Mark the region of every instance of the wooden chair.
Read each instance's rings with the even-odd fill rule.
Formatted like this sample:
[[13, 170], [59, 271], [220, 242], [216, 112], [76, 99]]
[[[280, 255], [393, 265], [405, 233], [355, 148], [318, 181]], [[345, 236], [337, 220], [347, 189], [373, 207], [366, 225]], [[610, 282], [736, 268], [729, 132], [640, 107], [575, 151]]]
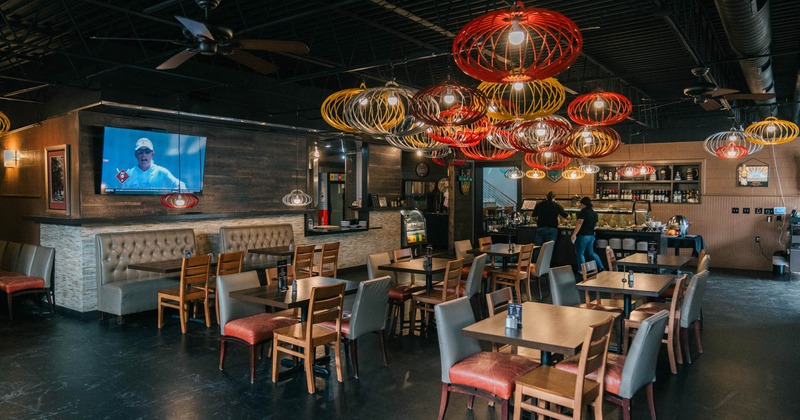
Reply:
[[294, 274], [296, 279], [309, 278], [313, 276], [313, 271], [314, 257], [316, 245], [310, 244], [312, 245], [299, 245], [295, 246], [295, 249], [293, 262]]
[[340, 246], [340, 242], [335, 242], [331, 243], [327, 243], [323, 244], [319, 266], [314, 268], [314, 275], [328, 277], [336, 277], [338, 265], [338, 259]]
[[[506, 287], [486, 294], [486, 299], [489, 315], [490, 316], [506, 313], [508, 309], [508, 305], [513, 302], [513, 293], [511, 287]], [[518, 354], [532, 359], [537, 361], [541, 361], [541, 354], [540, 350], [509, 345], [498, 346], [498, 343], [492, 343], [492, 351], [497, 351], [514, 354]]]
[[516, 266], [508, 266], [505, 270], [501, 269], [496, 269], [492, 271], [492, 284], [490, 289], [493, 290], [499, 285], [513, 287], [516, 292], [518, 301], [522, 303], [522, 296], [521, 291], [523, 283], [526, 288], [528, 300], [531, 301], [532, 299], [529, 280], [530, 276], [530, 266], [533, 249], [533, 244], [520, 245]]
[[667, 308], [669, 311], [669, 319], [667, 327], [665, 331], [666, 338], [661, 341], [667, 345], [671, 373], [677, 374], [677, 364], [683, 364], [681, 351], [678, 339], [681, 315], [681, 311], [685, 294], [689, 284], [685, 274], [675, 279], [675, 291], [671, 302], [666, 303], [662, 302], [652, 302], [645, 304], [631, 312], [629, 318], [624, 321], [623, 340], [623, 352], [627, 352], [629, 337], [633, 335], [630, 331], [638, 329], [642, 321], [648, 317]]
[[606, 246], [606, 249], [605, 249], [608, 267], [609, 272], [610, 271], [618, 271], [618, 269], [616, 257], [614, 251], [610, 246]]
[[[558, 419], [581, 419], [585, 405], [594, 403], [595, 411], [595, 418], [602, 418], [602, 403], [604, 394], [603, 383], [605, 377], [607, 356], [613, 320], [610, 316], [606, 321], [590, 326], [587, 330], [581, 352], [577, 373], [565, 372], [549, 366], [540, 366], [517, 379], [514, 404], [514, 420], [521, 419], [521, 410], [532, 411], [538, 414]], [[572, 409], [572, 415], [568, 416], [561, 413], [561, 407]], [[586, 373], [597, 372], [596, 378], [588, 379]], [[558, 407], [557, 411], [546, 406], [547, 402]], [[527, 398], [535, 399], [538, 404], [528, 403]]]
[[266, 313], [264, 305], [252, 303], [230, 297], [230, 292], [251, 288], [259, 287], [260, 283], [255, 270], [242, 273], [230, 274], [218, 276], [216, 283], [219, 301], [219, 311], [221, 315], [220, 330], [220, 355], [219, 370], [223, 371], [227, 346], [229, 342], [243, 345], [249, 349], [251, 383], [254, 383], [256, 350], [271, 340], [275, 329], [298, 323], [299, 319], [284, 317], [277, 314]]
[[158, 305], [158, 328], [162, 330], [163, 322], [163, 311], [165, 307], [177, 309], [179, 313], [182, 334], [186, 333], [189, 314], [189, 304], [202, 303], [204, 307], [206, 328], [211, 326], [208, 297], [208, 286], [211, 256], [207, 255], [183, 258], [179, 287], [162, 290], [157, 293]]
[[[333, 342], [337, 378], [339, 382], [343, 382], [343, 377], [340, 350], [343, 300], [345, 291], [345, 284], [341, 283], [329, 286], [312, 288], [308, 311], [308, 318], [306, 322], [274, 330], [273, 347], [272, 380], [277, 383], [278, 377], [278, 369], [282, 352], [304, 361], [308, 393], [312, 394], [316, 392], [313, 368], [316, 357], [316, 347], [323, 345], [328, 346]], [[334, 329], [325, 327], [319, 324], [332, 321], [336, 323]]]
[[429, 291], [421, 291], [416, 293], [412, 296], [410, 327], [411, 332], [415, 331], [416, 313], [417, 308], [421, 311], [421, 321], [424, 327], [426, 324], [426, 314], [431, 314], [427, 322], [430, 325], [434, 312], [434, 307], [441, 303], [458, 298], [458, 292], [461, 282], [461, 270], [463, 266], [463, 260], [450, 260], [447, 265], [443, 281], [441, 285], [441, 289], [433, 289]]
[[461, 298], [437, 305], [434, 309], [438, 325], [438, 338], [441, 362], [441, 374], [442, 388], [440, 408], [438, 418], [440, 420], [445, 416], [451, 391], [469, 395], [467, 407], [471, 411], [475, 395], [501, 406], [498, 419], [508, 419], [508, 400], [514, 394], [515, 381], [518, 377], [538, 367], [539, 363], [524, 357], [506, 353], [482, 351], [479, 340], [462, 336], [461, 332], [463, 328], [474, 323], [475, 319], [468, 298]]
[[536, 263], [531, 265], [529, 270], [530, 272], [530, 276], [536, 278], [539, 294], [539, 300], [543, 300], [542, 283], [542, 278], [549, 274], [552, 257], [555, 245], [555, 241], [548, 241], [543, 243], [539, 251], [537, 258]]
[[[668, 321], [668, 311], [661, 311], [643, 321], [627, 355], [608, 353], [604, 380], [605, 400], [621, 406], [624, 420], [630, 420], [631, 400], [637, 391], [646, 386], [651, 419], [656, 420], [656, 415], [653, 388], [656, 375], [656, 366], [663, 333]], [[579, 367], [579, 358], [571, 357], [556, 364], [556, 369], [577, 374]], [[590, 373], [586, 378], [595, 379], [597, 375]]]
[[236, 252], [222, 253], [218, 255], [216, 274], [214, 278], [209, 279], [208, 291], [209, 295], [214, 294], [216, 321], [218, 325], [220, 323], [219, 300], [216, 290], [216, 280], [219, 276], [224, 275], [240, 273], [242, 269], [242, 264], [244, 252], [240, 251], [234, 251]]
[[[411, 248], [402, 248], [394, 250], [392, 254], [394, 263], [395, 262], [409, 261], [413, 259], [413, 252]], [[413, 284], [416, 280], [414, 273], [399, 273], [398, 271], [396, 279], [398, 283], [406, 283], [410, 281]]]
[[[463, 259], [465, 262], [465, 266], [462, 270], [464, 271], [463, 275], [465, 276], [468, 274], [469, 266], [474, 258], [473, 254], [468, 253], [472, 248], [471, 240], [464, 240], [454, 241], [454, 247], [455, 255], [456, 259]], [[487, 273], [488, 272], [484, 271], [483, 276], [485, 278]]]
[[[299, 308], [291, 308], [273, 312], [276, 315], [288, 317], [296, 319], [300, 319], [301, 315]], [[278, 281], [278, 276], [277, 267], [272, 267], [265, 270], [266, 275], [267, 285], [269, 286]], [[292, 265], [287, 265], [287, 286], [291, 286], [294, 281], [294, 269]]]
[[[486, 236], [488, 237], [482, 237], [478, 238], [478, 247], [491, 246], [493, 242], [491, 236]], [[488, 266], [493, 269], [496, 265], [495, 262], [493, 258], [491, 258], [490, 257]]]

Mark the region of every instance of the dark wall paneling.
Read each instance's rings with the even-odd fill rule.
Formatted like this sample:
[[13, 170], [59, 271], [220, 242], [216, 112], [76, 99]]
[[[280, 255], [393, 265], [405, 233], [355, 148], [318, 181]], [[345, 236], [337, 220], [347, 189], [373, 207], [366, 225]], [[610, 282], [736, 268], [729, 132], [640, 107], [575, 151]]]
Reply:
[[[447, 176], [447, 167], [435, 164], [431, 159], [423, 156], [419, 156], [415, 153], [411, 152], [402, 152], [402, 179], [429, 181], [437, 181]], [[423, 178], [416, 175], [416, 165], [421, 162], [427, 163], [429, 171], [427, 176]]]
[[186, 123], [136, 118], [91, 112], [81, 112], [80, 117], [80, 185], [81, 211], [83, 217], [117, 217], [182, 213], [188, 211], [168, 210], [160, 205], [160, 196], [120, 196], [99, 194], [99, 185], [103, 142], [102, 126], [112, 126], [137, 129], [156, 129], [207, 137], [203, 193], [200, 197], [200, 203], [188, 212], [213, 213], [247, 212], [278, 210], [291, 210], [281, 203], [281, 198], [293, 188], [306, 188], [306, 138], [302, 136], [205, 125], [196, 122]]
[[369, 144], [368, 192], [371, 194], [376, 194], [384, 196], [388, 198], [395, 198], [401, 195], [402, 183], [400, 175], [401, 161], [401, 150], [391, 146], [385, 145]]
[[[476, 191], [476, 182], [475, 165], [471, 161], [462, 166], [453, 168], [455, 174], [451, 179], [451, 192], [454, 196], [453, 226], [453, 240], [471, 239], [473, 244], [477, 244], [473, 236], [473, 228], [475, 221], [473, 210]], [[463, 194], [460, 187], [458, 180], [461, 168], [471, 169], [473, 181], [472, 180], [468, 194]]]

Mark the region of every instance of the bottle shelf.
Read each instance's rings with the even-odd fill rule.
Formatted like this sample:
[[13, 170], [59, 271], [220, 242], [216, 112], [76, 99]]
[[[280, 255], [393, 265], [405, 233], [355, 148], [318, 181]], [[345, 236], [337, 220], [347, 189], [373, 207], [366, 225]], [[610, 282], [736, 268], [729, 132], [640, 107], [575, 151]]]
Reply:
[[[656, 169], [655, 177], [661, 179], [650, 179], [650, 177], [639, 179], [632, 179], [618, 178], [616, 172], [620, 165], [610, 165], [600, 166], [600, 171], [595, 176], [595, 199], [602, 199], [643, 200], [655, 203], [694, 204], [700, 204], [702, 185], [701, 179], [702, 169], [702, 163], [692, 163], [668, 164]], [[604, 176], [618, 179], [603, 179]], [[677, 174], [682, 179], [674, 179]], [[689, 175], [693, 179], [686, 179]]]

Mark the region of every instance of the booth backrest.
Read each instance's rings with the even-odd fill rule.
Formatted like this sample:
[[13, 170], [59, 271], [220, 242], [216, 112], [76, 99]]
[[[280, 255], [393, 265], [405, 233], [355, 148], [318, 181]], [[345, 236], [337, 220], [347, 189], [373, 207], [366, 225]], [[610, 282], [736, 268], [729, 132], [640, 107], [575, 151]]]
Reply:
[[31, 276], [44, 279], [46, 288], [51, 286], [52, 274], [54, 266], [55, 249], [50, 247], [37, 246], [30, 272], [26, 273]]
[[292, 224], [279, 224], [275, 225], [241, 226], [220, 227], [220, 252], [244, 251], [243, 271], [264, 268], [272, 266], [276, 263], [276, 257], [258, 254], [247, 253], [248, 249], [265, 248], [287, 246], [294, 240]]
[[37, 246], [32, 244], [22, 244], [20, 252], [18, 256], [16, 266], [14, 269], [15, 272], [24, 274], [29, 275], [33, 266], [34, 262], [34, 258], [36, 251]]
[[19, 254], [22, 247], [22, 243], [12, 242], [8, 242], [2, 254], [2, 258], [0, 258], [0, 269], [11, 271], [15, 271], [18, 259]]
[[0, 240], [0, 260], [1, 260], [8, 242], [9, 241], [4, 240]]
[[138, 270], [128, 269], [129, 264], [159, 261], [183, 258], [185, 250], [189, 250], [193, 256], [197, 254], [193, 229], [171, 229], [147, 231], [104, 233], [96, 235], [96, 252], [98, 289], [104, 284], [120, 281], [139, 280], [163, 278], [163, 274]]

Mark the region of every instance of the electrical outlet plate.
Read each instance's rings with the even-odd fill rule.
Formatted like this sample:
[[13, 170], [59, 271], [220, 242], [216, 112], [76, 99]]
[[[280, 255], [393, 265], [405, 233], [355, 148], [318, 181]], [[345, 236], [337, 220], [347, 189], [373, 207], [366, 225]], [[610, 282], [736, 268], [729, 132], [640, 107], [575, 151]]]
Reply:
[[775, 214], [773, 208], [764, 208], [764, 214], [769, 215]]
[[737, 207], [733, 207], [732, 209], [732, 213], [734, 214], [738, 214], [739, 212], [739, 208]]
[[750, 208], [743, 208], [742, 210], [744, 214], [750, 214]]
[[754, 210], [755, 214], [762, 214], [763, 210], [762, 208], [755, 208]]

